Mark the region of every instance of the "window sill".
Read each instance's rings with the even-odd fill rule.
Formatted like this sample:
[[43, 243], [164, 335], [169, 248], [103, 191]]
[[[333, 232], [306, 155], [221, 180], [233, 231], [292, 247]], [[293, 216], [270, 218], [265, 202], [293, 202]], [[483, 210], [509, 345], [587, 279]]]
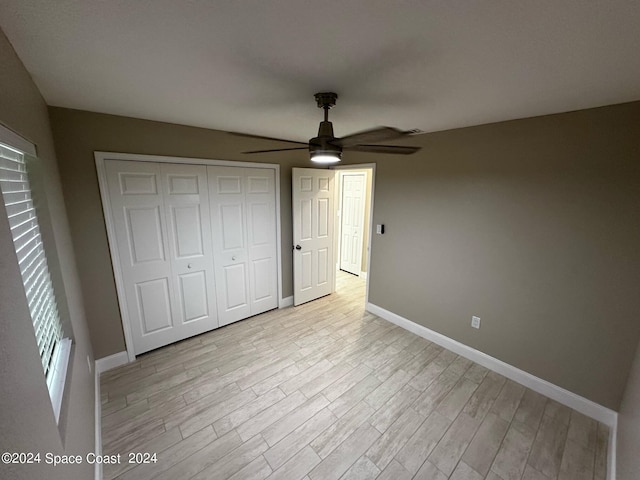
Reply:
[[48, 377], [47, 383], [56, 421], [58, 424], [60, 415], [66, 378], [72, 343], [70, 338], [63, 338], [58, 344], [56, 348], [55, 358], [53, 360], [53, 370]]

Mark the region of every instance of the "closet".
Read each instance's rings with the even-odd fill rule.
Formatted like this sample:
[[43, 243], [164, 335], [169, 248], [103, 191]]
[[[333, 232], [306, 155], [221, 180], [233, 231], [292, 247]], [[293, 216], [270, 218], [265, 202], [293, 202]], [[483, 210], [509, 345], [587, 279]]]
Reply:
[[277, 294], [275, 173], [274, 169], [163, 163], [106, 159], [104, 163], [111, 224], [110, 232], [114, 266], [124, 298], [119, 300], [124, 307], [134, 353], [139, 354], [278, 307]]

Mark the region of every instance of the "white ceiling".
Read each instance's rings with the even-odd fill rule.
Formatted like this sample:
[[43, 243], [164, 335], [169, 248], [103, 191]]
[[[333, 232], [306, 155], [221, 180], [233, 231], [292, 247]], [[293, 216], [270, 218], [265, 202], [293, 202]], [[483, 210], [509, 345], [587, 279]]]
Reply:
[[0, 1], [0, 24], [49, 105], [301, 140], [314, 136], [321, 116], [312, 95], [317, 91], [336, 91], [340, 98], [331, 115], [338, 136], [380, 125], [433, 131], [624, 102], [640, 99], [640, 2], [636, 0], [315, 0], [227, 0], [205, 1], [153, 0], [4, 0]]

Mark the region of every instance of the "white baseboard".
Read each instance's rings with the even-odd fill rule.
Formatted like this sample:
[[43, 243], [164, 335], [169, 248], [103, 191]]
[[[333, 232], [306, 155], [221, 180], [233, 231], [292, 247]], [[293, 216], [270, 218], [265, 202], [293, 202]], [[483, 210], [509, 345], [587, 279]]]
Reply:
[[122, 351], [112, 355], [95, 360], [95, 369], [98, 376], [102, 373], [107, 371], [129, 363], [128, 355], [126, 351]]
[[[94, 452], [97, 457], [102, 454], [101, 429], [101, 403], [100, 380], [99, 381], [100, 374], [97, 367], [97, 361], [94, 369], [95, 385], [95, 406], [94, 410], [95, 418], [94, 426], [95, 440], [95, 445]], [[94, 475], [94, 480], [102, 480], [103, 476], [102, 465], [100, 462], [95, 462]]]
[[368, 303], [366, 309], [370, 312], [403, 328], [414, 333], [502, 375], [577, 411], [606, 425], [611, 429], [617, 424], [617, 416], [616, 412], [567, 390], [477, 350], [389, 311], [372, 303]]
[[279, 307], [277, 308], [284, 308], [288, 307], [293, 306], [293, 296], [289, 296], [289, 297], [282, 298], [279, 304]]

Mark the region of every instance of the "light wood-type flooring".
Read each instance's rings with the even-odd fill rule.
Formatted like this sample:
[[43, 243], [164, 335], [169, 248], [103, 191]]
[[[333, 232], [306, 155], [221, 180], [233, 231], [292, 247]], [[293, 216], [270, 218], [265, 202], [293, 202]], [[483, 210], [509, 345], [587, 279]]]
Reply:
[[[364, 311], [364, 280], [340, 272], [337, 293], [298, 307], [272, 311], [140, 356], [136, 362], [101, 375], [103, 454], [122, 454], [123, 464], [104, 466], [104, 478], [124, 480], [251, 479], [352, 479], [501, 480], [606, 479], [607, 427], [422, 338]], [[127, 463], [129, 452], [157, 453], [157, 462], [135, 466]]]

